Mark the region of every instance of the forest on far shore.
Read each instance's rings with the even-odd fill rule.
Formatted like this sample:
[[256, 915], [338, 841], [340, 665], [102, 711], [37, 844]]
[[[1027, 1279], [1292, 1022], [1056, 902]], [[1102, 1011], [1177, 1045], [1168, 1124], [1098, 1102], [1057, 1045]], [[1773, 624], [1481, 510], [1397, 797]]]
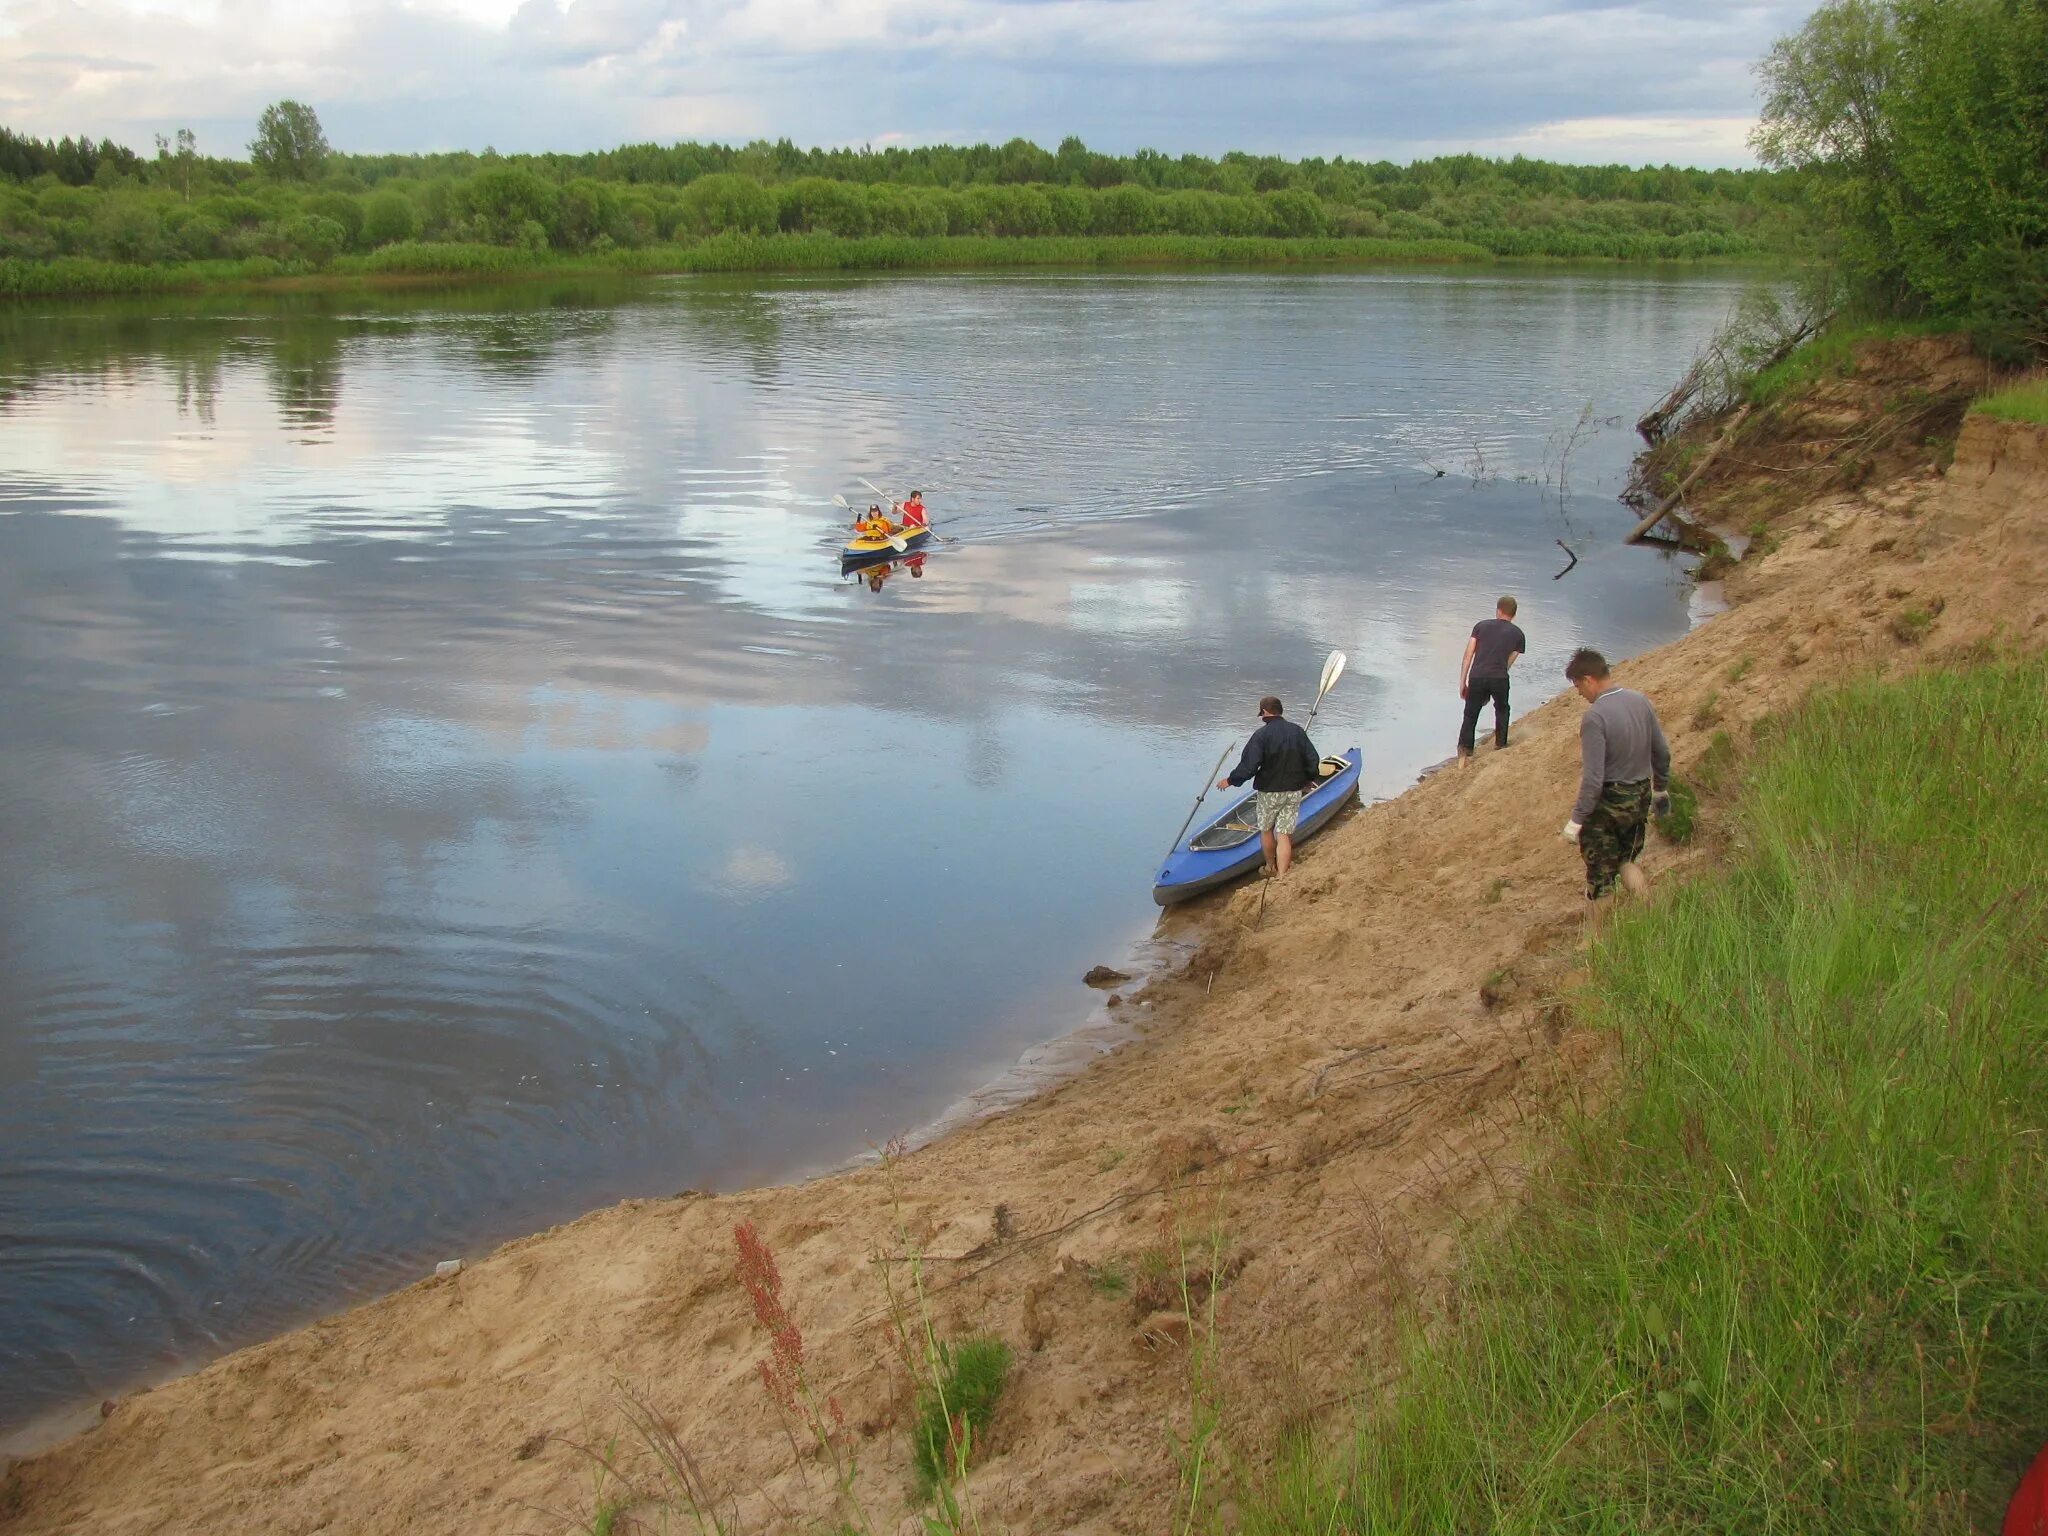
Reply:
[[136, 266], [237, 262], [244, 276], [322, 269], [345, 255], [427, 244], [493, 247], [541, 259], [731, 239], [755, 242], [785, 235], [863, 240], [1184, 237], [1460, 243], [1478, 254], [1664, 260], [1795, 252], [1806, 236], [1801, 176], [1771, 171], [1573, 165], [1462, 154], [1402, 165], [1344, 159], [1096, 153], [1071, 136], [1052, 151], [1020, 138], [999, 146], [805, 150], [790, 143], [633, 145], [587, 154], [347, 154], [330, 149], [313, 108], [288, 100], [266, 108], [244, 158], [204, 155], [188, 130], [160, 137], [153, 157], [103, 139], [38, 140], [0, 127], [0, 263], [41, 264], [80, 258]]

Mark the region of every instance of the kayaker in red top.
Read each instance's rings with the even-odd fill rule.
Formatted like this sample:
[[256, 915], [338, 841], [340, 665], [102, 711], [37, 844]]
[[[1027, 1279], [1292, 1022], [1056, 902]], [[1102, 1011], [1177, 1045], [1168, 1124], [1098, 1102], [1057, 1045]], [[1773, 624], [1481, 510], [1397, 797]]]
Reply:
[[904, 526], [922, 528], [928, 526], [926, 511], [922, 498], [921, 491], [913, 491], [907, 501], [901, 504], [899, 508]]

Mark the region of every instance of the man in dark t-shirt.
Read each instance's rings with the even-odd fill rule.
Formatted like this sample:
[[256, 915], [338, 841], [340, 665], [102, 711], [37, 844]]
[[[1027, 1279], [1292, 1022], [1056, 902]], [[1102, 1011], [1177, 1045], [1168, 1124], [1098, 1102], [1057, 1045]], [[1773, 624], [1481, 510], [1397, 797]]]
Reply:
[[1496, 749], [1508, 746], [1509, 698], [1509, 673], [1514, 663], [1526, 650], [1526, 635], [1513, 621], [1519, 607], [1512, 596], [1500, 597], [1494, 618], [1477, 623], [1465, 648], [1461, 664], [1460, 695], [1465, 704], [1458, 746], [1458, 759], [1461, 767], [1475, 751], [1476, 724], [1482, 708], [1489, 700], [1493, 703]]

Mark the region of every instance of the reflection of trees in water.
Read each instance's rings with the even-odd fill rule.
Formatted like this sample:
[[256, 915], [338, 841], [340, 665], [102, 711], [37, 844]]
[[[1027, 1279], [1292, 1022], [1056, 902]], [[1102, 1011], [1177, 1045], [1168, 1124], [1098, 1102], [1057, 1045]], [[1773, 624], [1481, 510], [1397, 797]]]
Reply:
[[210, 428], [214, 425], [222, 377], [221, 359], [217, 354], [212, 356], [177, 357], [169, 360], [169, 368], [175, 381], [178, 413], [182, 416], [195, 416], [201, 424]]
[[522, 311], [466, 316], [444, 330], [438, 338], [442, 361], [493, 377], [521, 381], [533, 381], [567, 356], [597, 357], [616, 329], [615, 311], [571, 309], [561, 314], [538, 315]]
[[756, 383], [778, 381], [792, 337], [790, 325], [831, 325], [830, 293], [806, 289], [814, 315], [786, 291], [745, 282], [653, 286], [586, 280], [431, 291], [103, 300], [38, 315], [0, 308], [0, 407], [58, 382], [124, 383], [158, 370], [174, 391], [179, 410], [210, 426], [232, 369], [255, 361], [264, 368], [281, 425], [288, 431], [325, 431], [333, 425], [354, 340], [427, 337], [439, 359], [457, 371], [528, 383], [563, 361], [598, 363], [613, 355], [621, 322], [643, 317], [705, 355], [737, 362]]
[[744, 357], [749, 374], [758, 383], [772, 383], [779, 379], [785, 342], [784, 327], [788, 306], [786, 293], [750, 286], [707, 285], [679, 291], [674, 308], [687, 318], [697, 339], [710, 343], [714, 354]]
[[332, 425], [345, 373], [349, 343], [363, 337], [409, 337], [431, 324], [448, 342], [438, 350], [458, 368], [529, 379], [567, 354], [597, 353], [616, 329], [621, 299], [654, 297], [644, 285], [630, 289], [586, 281], [569, 284], [526, 284], [421, 294], [376, 292], [100, 301], [37, 314], [0, 308], [0, 408], [59, 383], [123, 384], [158, 370], [174, 388], [179, 407], [210, 426], [229, 370], [255, 360], [266, 368], [281, 424], [290, 429], [324, 429]]
[[325, 325], [287, 328], [278, 333], [264, 357], [281, 420], [287, 425], [309, 431], [331, 429], [340, 397], [345, 346], [351, 335], [360, 333], [361, 327], [352, 327], [346, 332]]
[[0, 406], [9, 405], [54, 384], [96, 383], [106, 386], [133, 382], [150, 369], [163, 368], [177, 381], [182, 402], [189, 384], [210, 402], [217, 393], [222, 364], [239, 348], [237, 335], [224, 328], [205, 326], [166, 326], [147, 314], [92, 308], [78, 313], [31, 314], [0, 305]]

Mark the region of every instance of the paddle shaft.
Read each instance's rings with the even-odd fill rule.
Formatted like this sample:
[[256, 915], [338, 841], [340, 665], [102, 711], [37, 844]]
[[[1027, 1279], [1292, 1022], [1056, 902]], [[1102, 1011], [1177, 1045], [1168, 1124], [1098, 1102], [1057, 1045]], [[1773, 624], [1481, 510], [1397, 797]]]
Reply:
[[1181, 828], [1176, 834], [1168, 853], [1178, 847], [1206, 797], [1215, 776], [1237, 744], [1234, 739], [1219, 756], [1209, 775], [1205, 776], [1203, 787]]

